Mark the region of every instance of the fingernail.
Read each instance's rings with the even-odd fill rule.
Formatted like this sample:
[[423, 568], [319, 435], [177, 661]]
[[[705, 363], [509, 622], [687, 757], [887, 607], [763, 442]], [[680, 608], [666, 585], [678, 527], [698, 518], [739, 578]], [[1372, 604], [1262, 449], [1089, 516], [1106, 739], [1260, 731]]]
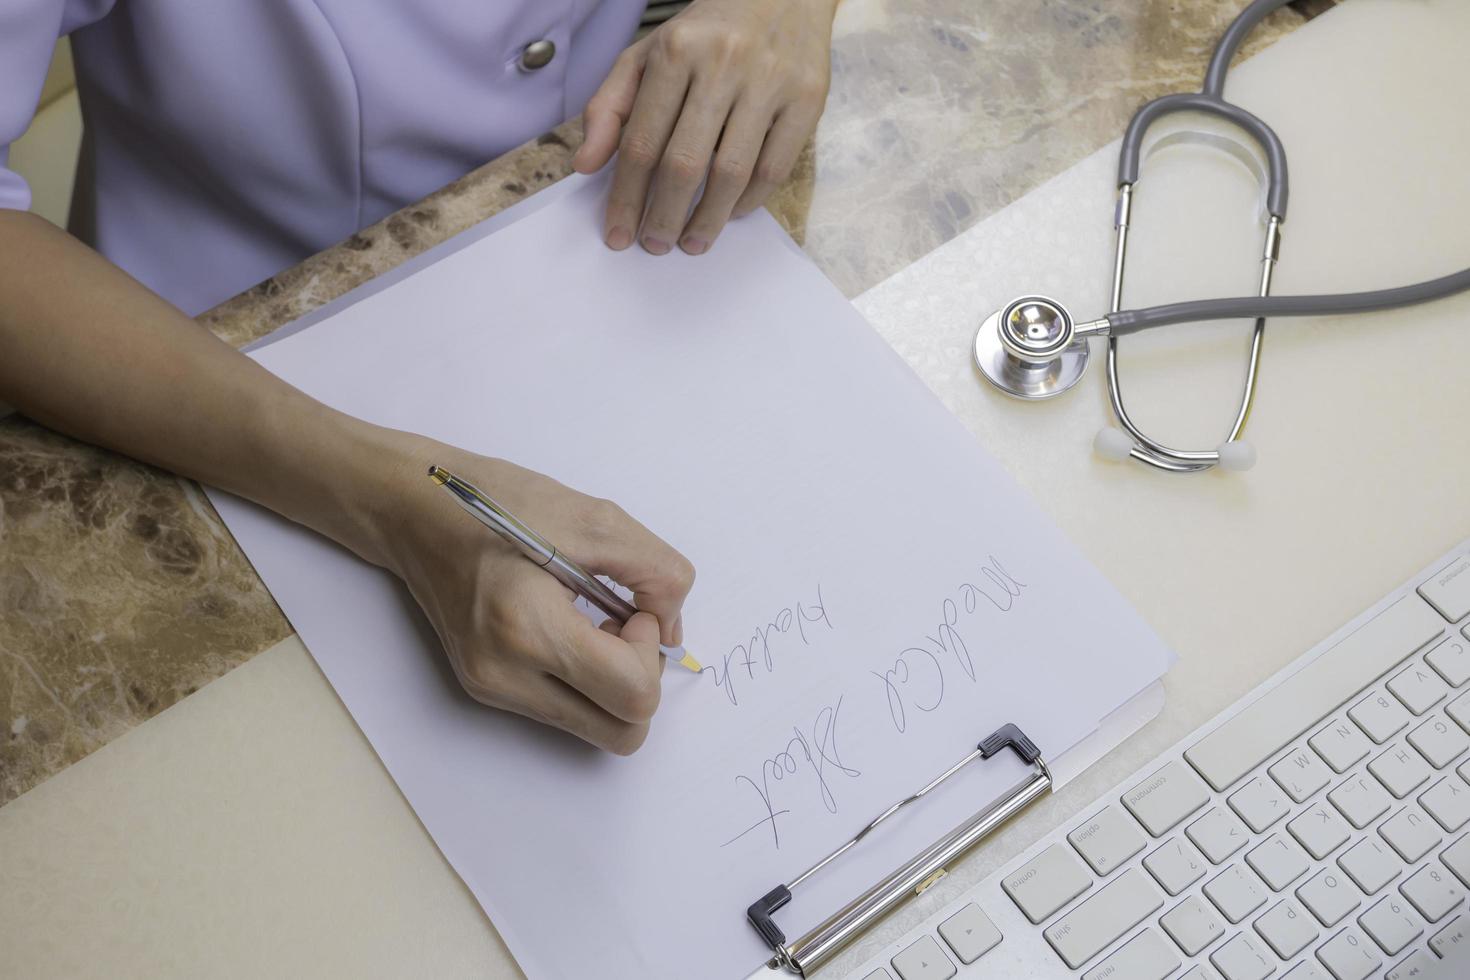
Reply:
[[691, 236], [685, 236], [680, 243], [682, 249], [687, 253], [693, 255], [698, 255], [703, 253], [709, 248], [709, 243], [699, 238]]
[[642, 242], [644, 249], [654, 255], [664, 255], [669, 251], [670, 247], [668, 243], [653, 237], [645, 237]]
[[625, 228], [621, 226], [615, 226], [608, 234], [606, 240], [606, 244], [611, 248], [615, 250], [622, 250], [627, 248], [631, 244], [632, 238], [631, 233]]

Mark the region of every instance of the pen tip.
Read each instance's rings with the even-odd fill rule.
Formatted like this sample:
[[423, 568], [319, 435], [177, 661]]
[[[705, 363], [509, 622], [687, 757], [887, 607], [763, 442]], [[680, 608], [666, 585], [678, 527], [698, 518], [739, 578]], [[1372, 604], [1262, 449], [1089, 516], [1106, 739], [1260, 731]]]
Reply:
[[431, 465], [428, 469], [427, 474], [430, 479], [437, 485], [442, 486], [447, 482], [447, 478], [443, 470], [435, 465]]
[[677, 662], [682, 666], [691, 671], [697, 673], [702, 672], [702, 667], [698, 661], [686, 652], [685, 655]]

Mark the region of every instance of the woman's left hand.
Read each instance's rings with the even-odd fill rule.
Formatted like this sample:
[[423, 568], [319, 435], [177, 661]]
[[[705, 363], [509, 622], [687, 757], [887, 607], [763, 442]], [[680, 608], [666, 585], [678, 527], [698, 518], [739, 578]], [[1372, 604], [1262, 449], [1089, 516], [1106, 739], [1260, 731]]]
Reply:
[[[729, 218], [753, 211], [788, 177], [821, 114], [828, 88], [831, 26], [837, 0], [695, 0], [690, 6], [624, 51], [584, 112], [585, 138], [574, 159], [575, 169], [587, 174], [602, 168], [617, 150], [618, 159], [606, 212], [603, 238], [612, 249], [625, 249], [636, 237], [649, 253], [664, 254], [676, 243], [691, 255], [706, 252]], [[690, 207], [706, 174], [709, 178], [691, 216]]]

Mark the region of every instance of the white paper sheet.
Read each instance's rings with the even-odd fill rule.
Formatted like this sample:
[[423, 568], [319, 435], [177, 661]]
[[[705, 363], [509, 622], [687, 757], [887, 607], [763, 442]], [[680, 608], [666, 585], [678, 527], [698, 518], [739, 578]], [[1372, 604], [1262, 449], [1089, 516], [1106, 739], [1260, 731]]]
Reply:
[[[742, 917], [747, 905], [809, 864], [1006, 722], [1017, 722], [1050, 755], [1064, 751], [1169, 665], [1162, 644], [763, 212], [731, 226], [708, 257], [608, 252], [597, 238], [600, 184], [592, 183], [254, 356], [271, 370], [341, 410], [532, 466], [588, 493], [612, 498], [695, 561], [700, 579], [685, 608], [686, 642], [709, 667], [702, 676], [666, 670], [663, 701], [647, 744], [630, 759], [602, 754], [562, 735], [476, 704], [458, 689], [431, 630], [397, 581], [314, 535], [239, 500], [212, 492], [222, 515], [444, 853], [486, 909], [529, 977], [743, 977], [768, 954]], [[793, 938], [1017, 780], [1024, 768], [1009, 756], [979, 766], [802, 887], [777, 920]]]

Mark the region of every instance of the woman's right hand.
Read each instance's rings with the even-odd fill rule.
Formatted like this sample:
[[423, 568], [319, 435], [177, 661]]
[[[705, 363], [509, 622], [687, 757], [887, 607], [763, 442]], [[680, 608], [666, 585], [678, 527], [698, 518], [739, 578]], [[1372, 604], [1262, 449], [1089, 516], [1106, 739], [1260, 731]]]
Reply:
[[[32, 214], [0, 209], [0, 397], [43, 424], [258, 502], [343, 544], [402, 577], [438, 632], [459, 680], [476, 699], [569, 731], [594, 745], [626, 755], [642, 744], [659, 698], [662, 663], [656, 645], [681, 643], [680, 610], [694, 578], [691, 566], [680, 554], [611, 503], [586, 496], [529, 470], [350, 418], [306, 396], [209, 333], [72, 237]], [[641, 613], [619, 631], [600, 631], [574, 609], [567, 589], [474, 521], [426, 478], [429, 464], [441, 465], [484, 488], [579, 563], [634, 590]]]
[[[409, 435], [390, 482], [394, 519], [381, 541], [385, 564], [403, 578], [437, 632], [461, 685], [478, 701], [564, 730], [600, 748], [626, 756], [642, 745], [659, 702], [662, 661], [658, 646], [682, 643], [681, 606], [693, 583], [694, 569], [682, 555], [611, 502], [584, 495], [549, 478], [502, 460], [487, 458]], [[573, 606], [574, 594], [498, 536], [477, 524], [426, 477], [429, 465], [438, 465], [477, 485], [589, 571], [609, 576], [632, 591], [640, 612], [620, 629], [611, 621], [600, 630]]]

